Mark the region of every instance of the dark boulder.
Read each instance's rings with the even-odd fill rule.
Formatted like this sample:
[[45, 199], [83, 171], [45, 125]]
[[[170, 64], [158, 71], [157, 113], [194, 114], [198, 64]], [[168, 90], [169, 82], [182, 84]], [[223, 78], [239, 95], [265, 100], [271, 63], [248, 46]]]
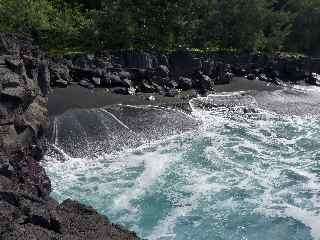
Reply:
[[107, 74], [105, 70], [104, 69], [96, 68], [82, 68], [73, 66], [73, 67], [70, 68], [70, 75], [73, 80], [74, 81], [78, 82], [85, 78], [87, 79], [91, 79], [95, 77], [98, 78], [103, 78], [103, 76]]
[[85, 69], [92, 69], [96, 68], [95, 61], [94, 63], [95, 58], [94, 55], [86, 54], [82, 54], [74, 57], [72, 62], [75, 67]]
[[307, 77], [305, 81], [306, 81], [306, 83], [313, 85], [320, 86], [320, 74], [315, 73], [311, 73], [309, 77]]
[[233, 77], [234, 77], [233, 73], [229, 72], [225, 72], [227, 73], [224, 73], [223, 77], [219, 79], [218, 78], [218, 83], [219, 81], [222, 82], [222, 84], [229, 83], [231, 82]]
[[101, 84], [101, 78], [97, 77], [93, 77], [92, 80], [93, 84], [96, 86], [100, 86]]
[[272, 77], [271, 82], [277, 85], [282, 85], [282, 80], [276, 77], [274, 78], [273, 79]]
[[7, 73], [11, 73], [11, 77], [16, 79], [17, 85], [3, 86], [1, 81], [1, 91], [0, 106], [2, 118], [1, 122], [6, 123], [6, 125], [0, 127], [0, 163], [10, 163], [2, 166], [2, 172], [5, 172], [7, 178], [10, 174], [10, 180], [20, 184], [19, 188], [28, 190], [30, 193], [42, 196], [47, 196], [50, 189], [50, 182], [45, 174], [43, 169], [38, 162], [41, 157], [36, 149], [40, 149], [37, 144], [37, 139], [41, 137], [47, 122], [47, 110], [45, 106], [45, 98], [43, 98], [43, 90], [40, 88], [39, 79], [32, 80], [24, 75], [13, 74], [11, 69], [7, 68], [2, 70]]
[[170, 76], [169, 75], [170, 72], [168, 67], [164, 65], [160, 65], [160, 66], [156, 68], [156, 75], [160, 77], [166, 78]]
[[248, 72], [245, 66], [238, 64], [233, 64], [231, 70], [231, 72], [235, 74], [235, 75], [239, 77], [243, 77], [248, 74]]
[[95, 58], [94, 60], [94, 64], [96, 67], [97, 68], [106, 69], [110, 69], [114, 67], [109, 61], [110, 61], [109, 59], [107, 60], [99, 58]]
[[163, 87], [168, 85], [170, 81], [169, 77], [153, 76], [150, 81], [155, 84], [159, 85], [159, 86]]
[[292, 82], [297, 82], [295, 81], [303, 80], [305, 76], [304, 72], [301, 67], [296, 61], [288, 60], [286, 63], [284, 73], [287, 77], [288, 80]]
[[112, 92], [117, 94], [128, 95], [129, 93], [127, 88], [123, 87], [115, 87], [111, 89]]
[[135, 82], [139, 82], [143, 79], [145, 79], [147, 74], [145, 73], [148, 72], [144, 69], [134, 68], [130, 68], [126, 70], [130, 73], [131, 77], [131, 81], [132, 80]]
[[137, 239], [137, 236], [132, 232], [127, 231], [123, 230], [120, 226], [111, 224], [107, 218], [100, 215], [93, 209], [89, 207], [83, 205], [71, 200], [65, 200], [57, 209], [57, 214], [58, 222], [60, 222], [61, 230], [62, 233], [78, 236], [82, 239], [113, 239], [117, 240], [124, 239], [130, 240]]
[[186, 77], [179, 77], [178, 80], [178, 87], [183, 90], [187, 90], [192, 89], [193, 85], [193, 83], [191, 79]]
[[214, 61], [210, 61], [206, 60], [208, 61], [203, 61], [202, 66], [202, 70], [201, 70], [205, 75], [210, 76], [212, 75], [215, 69], [215, 66]]
[[130, 72], [128, 72], [123, 70], [119, 72], [118, 75], [121, 79], [131, 79], [131, 75]]
[[177, 81], [173, 80], [175, 79], [169, 79], [169, 80], [165, 86], [166, 87], [171, 89], [175, 89], [178, 88], [179, 85], [178, 85]]
[[[113, 240], [124, 240], [122, 239], [133, 240], [138, 239], [135, 233], [124, 230], [121, 226], [113, 224], [105, 217], [96, 212], [93, 208], [83, 205], [75, 201], [67, 200], [59, 205], [56, 201], [49, 199], [45, 201], [41, 199], [21, 191], [0, 191], [0, 221], [0, 239], [12, 240], [49, 239], [47, 240], [58, 239], [72, 239], [83, 240], [90, 239]], [[0, 175], [0, 180], [3, 180]]]
[[73, 64], [72, 59], [71, 59], [67, 56], [64, 57], [56, 59], [52, 58], [52, 61], [57, 64], [64, 65], [69, 68], [72, 68], [73, 66]]
[[168, 67], [169, 65], [169, 61], [167, 56], [163, 54], [158, 57], [159, 63], [159, 65], [163, 65]]
[[28, 56], [23, 56], [23, 58], [22, 58], [26, 72], [27, 77], [29, 77], [31, 79], [37, 79], [38, 75], [38, 71], [40, 63], [39, 59]]
[[320, 71], [320, 58], [311, 58], [313, 59], [309, 59], [306, 65], [307, 65], [307, 71], [310, 72], [314, 72], [319, 73]]
[[84, 87], [88, 87], [89, 83], [90, 84], [88, 80], [86, 79], [84, 79], [80, 81], [79, 84], [79, 85]]
[[18, 87], [23, 85], [25, 77], [13, 72], [6, 68], [1, 68], [0, 66], [0, 77], [2, 85], [4, 88], [9, 87]]
[[25, 70], [20, 71], [22, 76], [23, 76], [27, 75], [26, 80], [27, 78], [26, 82], [29, 82], [31, 87], [33, 84], [31, 79], [36, 80], [35, 85], [40, 88], [42, 95], [42, 96], [46, 97], [49, 94], [50, 90], [51, 80], [51, 76], [49, 66], [49, 61], [45, 60], [41, 60], [36, 58], [27, 56], [22, 57], [23, 61]]
[[59, 79], [55, 81], [53, 85], [53, 87], [66, 88], [67, 86], [68, 88], [69, 82], [66, 81], [61, 79]]
[[270, 76], [272, 78], [280, 78], [280, 72], [277, 70], [272, 70]]
[[156, 90], [153, 85], [148, 82], [147, 80], [143, 80], [140, 85], [140, 88], [142, 92], [147, 93], [154, 93]]
[[216, 65], [215, 74], [211, 76], [213, 78], [216, 85], [225, 84], [229, 84], [232, 79], [233, 75], [228, 69], [224, 63], [220, 62], [219, 61]]
[[262, 73], [262, 70], [259, 68], [254, 68], [252, 72], [252, 74], [256, 75], [256, 76]]
[[193, 80], [194, 86], [196, 89], [203, 90], [213, 90], [214, 88], [214, 80], [213, 80], [208, 76], [202, 73], [202, 72], [198, 72], [193, 75]]
[[259, 80], [267, 82], [271, 82], [272, 81], [268, 76], [267, 78], [266, 74], [261, 74], [258, 76]]
[[24, 75], [26, 74], [26, 70], [24, 64], [24, 62], [18, 57], [9, 57], [5, 58], [5, 63], [8, 68], [15, 73], [22, 75]]
[[51, 78], [49, 69], [48, 64], [46, 61], [42, 61], [39, 66], [38, 73], [38, 85], [41, 91], [43, 96], [47, 96], [49, 94], [50, 90], [50, 86]]
[[89, 89], [93, 89], [94, 87], [95, 86], [91, 83], [90, 82], [88, 79], [84, 79], [80, 81], [79, 84], [81, 86]]
[[146, 52], [142, 51], [134, 50], [128, 50], [124, 51], [114, 52], [113, 54], [112, 65], [119, 64], [124, 67], [129, 68], [150, 69], [155, 68], [158, 64], [158, 62], [155, 56]]
[[[0, 163], [0, 175], [1, 175], [8, 178], [12, 177], [14, 174], [14, 169], [9, 160], [7, 159], [2, 159], [2, 161]], [[1, 183], [2, 182], [0, 178]], [[1, 189], [1, 185], [0, 187]]]
[[161, 86], [156, 83], [153, 82], [152, 85], [155, 91], [156, 92], [160, 94], [161, 95], [162, 95], [166, 92], [165, 91], [164, 87]]
[[20, 56], [24, 55], [31, 56], [39, 58], [42, 57], [43, 54], [37, 46], [33, 45], [33, 39], [30, 38], [22, 35], [9, 33], [0, 33], [0, 55], [4, 55], [7, 54], [17, 56], [21, 55]]
[[54, 63], [51, 62], [49, 66], [51, 86], [57, 86], [59, 87], [68, 85], [72, 80], [68, 67], [65, 65]]
[[127, 85], [121, 79], [119, 76], [113, 73], [106, 73], [101, 80], [100, 86], [103, 87], [121, 87]]
[[171, 54], [170, 53], [169, 59], [169, 63], [170, 71], [173, 77], [177, 77], [184, 76], [189, 77], [193, 74], [198, 71], [201, 71], [202, 67], [202, 63], [200, 59], [193, 56], [190, 52], [184, 51], [178, 51]]
[[255, 80], [256, 78], [255, 74], [251, 73], [252, 74], [248, 74], [246, 78], [249, 80]]
[[1, 92], [1, 98], [6, 101], [10, 101], [22, 103], [27, 100], [28, 96], [26, 90], [22, 87], [10, 87], [3, 89]]

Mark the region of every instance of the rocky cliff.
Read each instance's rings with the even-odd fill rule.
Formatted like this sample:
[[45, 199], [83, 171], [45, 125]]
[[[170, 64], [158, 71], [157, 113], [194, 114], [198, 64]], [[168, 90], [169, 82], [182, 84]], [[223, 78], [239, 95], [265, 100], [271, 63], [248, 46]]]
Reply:
[[113, 224], [104, 216], [100, 215], [93, 209], [72, 200], [67, 200], [60, 204], [50, 197], [51, 187], [50, 180], [40, 163], [44, 153], [43, 135], [48, 123], [47, 110], [47, 95], [50, 90], [50, 73], [48, 63], [40, 49], [32, 45], [32, 40], [20, 36], [9, 34], [0, 34], [0, 239], [6, 240], [15, 239], [74, 239], [137, 239], [135, 233], [127, 231], [117, 225]]

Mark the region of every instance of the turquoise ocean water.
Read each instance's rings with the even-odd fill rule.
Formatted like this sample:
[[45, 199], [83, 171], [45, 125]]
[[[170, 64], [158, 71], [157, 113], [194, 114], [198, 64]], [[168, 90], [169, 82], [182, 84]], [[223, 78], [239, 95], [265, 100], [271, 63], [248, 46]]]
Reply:
[[150, 143], [135, 149], [128, 149], [118, 153], [111, 154], [94, 159], [81, 159], [71, 158], [66, 162], [60, 162], [49, 158], [45, 165], [53, 185], [53, 197], [60, 201], [70, 198], [79, 200], [96, 208], [111, 220], [137, 232], [140, 237], [148, 239], [171, 240], [209, 240], [320, 240], [320, 119], [308, 116], [297, 117], [280, 115], [268, 112], [245, 114], [225, 110], [205, 111], [194, 109], [193, 116], [203, 121], [200, 129]]

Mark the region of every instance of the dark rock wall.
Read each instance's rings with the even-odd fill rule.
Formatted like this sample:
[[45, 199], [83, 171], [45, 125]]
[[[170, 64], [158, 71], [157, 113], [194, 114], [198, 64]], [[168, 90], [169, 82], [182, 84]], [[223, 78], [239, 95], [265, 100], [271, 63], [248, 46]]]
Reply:
[[173, 97], [179, 95], [180, 91], [194, 90], [203, 95], [215, 89], [214, 85], [228, 84], [232, 81], [233, 77], [241, 77], [250, 80], [259, 80], [277, 85], [282, 85], [285, 83], [305, 83], [315, 85], [320, 85], [320, 74], [312, 75], [320, 72], [320, 63], [319, 59], [304, 58], [292, 58], [280, 54], [267, 56], [263, 54], [237, 54], [229, 52], [219, 52], [203, 53], [180, 50], [169, 53], [150, 53], [139, 50], [123, 50], [110, 52], [106, 51], [97, 52], [96, 54], [76, 54], [50, 60], [49, 67], [51, 78], [50, 86], [57, 87], [67, 87], [71, 84], [78, 84], [83, 87], [91, 89], [96, 88], [107, 88], [114, 93], [124, 95], [129, 94], [133, 95], [137, 93], [155, 93], [169, 97]]
[[135, 51], [132, 50], [128, 51], [115, 52], [111, 53], [112, 59], [112, 63], [119, 64], [124, 67], [129, 68], [138, 68], [149, 69], [158, 67], [160, 65], [168, 65], [173, 75], [183, 76], [188, 74], [192, 71], [200, 69], [204, 62], [222, 62], [226, 64], [234, 64], [241, 65], [248, 68], [253, 67], [260, 68], [264, 68], [267, 66], [271, 66], [277, 70], [284, 71], [292, 65], [296, 66], [307, 72], [320, 72], [320, 59], [314, 58], [302, 57], [298, 59], [281, 55], [249, 54], [241, 54], [229, 52], [215, 52], [203, 53], [184, 51], [178, 51], [166, 54], [153, 54], [140, 51]]
[[135, 233], [124, 230], [120, 226], [112, 224], [107, 218], [99, 214], [93, 209], [75, 201], [67, 200], [61, 204], [50, 198], [51, 187], [50, 180], [40, 163], [44, 153], [43, 135], [48, 124], [47, 107], [47, 95], [50, 90], [50, 73], [47, 60], [43, 60], [43, 55], [39, 49], [33, 46], [31, 40], [10, 34], [0, 34], [0, 240], [12, 240], [17, 239], [21, 240], [44, 239], [111, 239], [128, 239], [137, 239]]

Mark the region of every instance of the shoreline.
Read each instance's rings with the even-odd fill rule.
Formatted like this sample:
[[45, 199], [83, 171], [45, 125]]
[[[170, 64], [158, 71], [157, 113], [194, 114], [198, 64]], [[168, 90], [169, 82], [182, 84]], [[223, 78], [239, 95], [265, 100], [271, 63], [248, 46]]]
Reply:
[[[45, 132], [49, 127], [50, 119], [70, 109], [81, 108], [96, 108], [119, 104], [173, 106], [180, 108], [188, 108], [190, 98], [196, 97], [198, 91], [204, 96], [213, 92], [253, 91], [258, 95], [283, 88], [279, 84], [304, 81], [310, 85], [320, 86], [320, 74], [305, 72], [306, 68], [301, 67], [302, 62], [292, 62], [288, 59], [269, 58], [260, 64], [254, 61], [239, 62], [231, 65], [226, 59], [200, 59], [187, 52], [177, 52], [169, 56], [163, 55], [161, 60], [144, 52], [128, 52], [116, 61], [108, 61], [110, 55], [92, 57], [85, 55], [59, 59], [51, 59], [28, 39], [21, 39], [15, 35], [0, 34], [0, 43], [0, 75], [0, 202], [5, 203], [0, 206], [1, 217], [0, 226], [3, 230], [0, 234], [1, 239], [20, 239], [23, 234], [24, 239], [61, 238], [132, 240], [138, 239], [136, 234], [110, 222], [106, 216], [102, 216], [93, 208], [72, 200], [67, 200], [60, 204], [50, 197], [51, 189], [51, 182], [40, 162], [46, 153]], [[127, 122], [133, 124], [143, 133], [147, 122], [151, 130], [157, 115], [150, 121], [150, 116], [142, 114], [144, 118], [139, 121]], [[274, 99], [272, 95], [269, 99], [280, 108], [284, 107], [282, 98]], [[131, 115], [122, 114], [128, 121], [130, 116], [139, 116], [141, 114], [133, 111]], [[293, 97], [291, 104], [295, 110], [300, 112]], [[86, 126], [90, 130], [96, 130], [96, 123]], [[317, 101], [311, 100], [314, 105], [320, 106]], [[65, 131], [67, 138], [73, 132]], [[137, 92], [135, 96], [119, 94], [127, 94]], [[154, 100], [145, 100], [154, 95]], [[173, 122], [181, 125], [181, 120]], [[186, 90], [181, 93], [176, 89]], [[75, 125], [71, 118], [71, 126]], [[110, 116], [116, 113], [117, 108]], [[79, 139], [75, 136], [77, 143]]]
[[[48, 111], [50, 118], [61, 114], [70, 109], [97, 108], [118, 104], [129, 105], [150, 105], [167, 106], [165, 105], [183, 106], [188, 105], [189, 100], [197, 96], [195, 92], [191, 90], [182, 92], [178, 95], [173, 97], [168, 97], [160, 95], [156, 93], [140, 93], [136, 95], [123, 95], [112, 93], [101, 88], [88, 89], [78, 85], [72, 85], [66, 88], [54, 88], [48, 97]], [[256, 80], [248, 80], [245, 78], [234, 78], [229, 84], [221, 85], [215, 85], [213, 93], [241, 91], [255, 91], [259, 92], [264, 91], [272, 91], [282, 89], [282, 87], [274, 84]], [[152, 101], [146, 99], [151, 96], [154, 96], [156, 100]]]

